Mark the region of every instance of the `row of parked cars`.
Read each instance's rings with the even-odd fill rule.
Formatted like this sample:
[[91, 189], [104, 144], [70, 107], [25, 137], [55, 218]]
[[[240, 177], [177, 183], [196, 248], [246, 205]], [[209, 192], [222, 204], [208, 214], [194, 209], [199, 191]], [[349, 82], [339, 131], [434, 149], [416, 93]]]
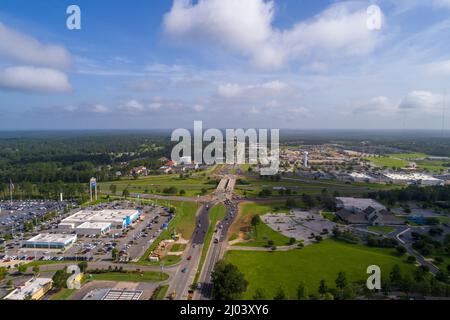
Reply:
[[56, 257], [48, 256], [42, 256], [38, 258], [34, 256], [30, 256], [24, 255], [20, 256], [16, 256], [0, 255], [0, 259], [4, 262], [17, 261], [31, 261], [35, 260], [44, 261], [92, 261], [94, 257], [76, 256], [63, 256], [65, 257], [60, 256]]

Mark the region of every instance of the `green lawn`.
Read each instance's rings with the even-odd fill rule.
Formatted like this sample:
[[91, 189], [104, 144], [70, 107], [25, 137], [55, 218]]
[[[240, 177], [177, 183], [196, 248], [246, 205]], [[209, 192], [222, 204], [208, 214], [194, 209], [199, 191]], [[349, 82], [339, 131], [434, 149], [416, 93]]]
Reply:
[[347, 183], [339, 181], [320, 181], [312, 179], [294, 179], [283, 178], [279, 181], [274, 181], [255, 178], [245, 178], [246, 184], [237, 185], [235, 191], [238, 195], [250, 198], [259, 197], [259, 193], [264, 189], [268, 189], [272, 191], [272, 195], [269, 197], [274, 199], [280, 196], [279, 191], [272, 189], [275, 187], [284, 187], [290, 190], [292, 196], [299, 196], [304, 193], [311, 195], [320, 195], [323, 189], [327, 190], [329, 194], [333, 194], [337, 190], [341, 195], [352, 196], [364, 195], [371, 191], [387, 189], [392, 189], [393, 187], [388, 185], [371, 183]]
[[251, 219], [253, 215], [263, 215], [267, 213], [272, 212], [288, 213], [290, 210], [285, 207], [285, 201], [271, 201], [264, 204], [251, 202], [244, 203], [240, 204], [239, 209], [238, 215], [234, 222], [230, 228], [230, 234], [238, 234], [243, 227], [249, 227]]
[[69, 299], [69, 297], [77, 290], [73, 289], [68, 289], [64, 288], [66, 289], [62, 289], [56, 293], [52, 296], [51, 296], [50, 300], [65, 300]]
[[152, 299], [153, 300], [163, 300], [166, 298], [168, 289], [169, 289], [169, 285], [165, 285], [157, 288], [153, 294]]
[[379, 157], [370, 157], [364, 158], [367, 160], [371, 162], [375, 165], [379, 167], [386, 167], [391, 168], [395, 167], [398, 168], [402, 168], [407, 167], [409, 162], [405, 160], [399, 158], [395, 158], [388, 156], [383, 156]]
[[423, 158], [427, 157], [427, 155], [423, 153], [405, 153], [401, 154], [397, 153], [398, 154], [389, 154], [390, 157], [406, 160], [411, 161], [416, 159]]
[[259, 247], [263, 247], [268, 246], [268, 241], [271, 240], [273, 241], [275, 246], [285, 246], [289, 245], [289, 238], [274, 230], [268, 226], [263, 222], [256, 226], [256, 230], [252, 231], [251, 234], [252, 240], [248, 242], [240, 243], [236, 244], [239, 246]]
[[379, 265], [382, 271], [382, 279], [386, 278], [394, 265], [398, 264], [405, 273], [413, 270], [414, 266], [406, 263], [404, 258], [396, 257], [392, 249], [383, 249], [371, 248], [360, 245], [354, 245], [328, 240], [299, 250], [293, 250], [285, 252], [269, 252], [229, 251], [226, 255], [226, 260], [236, 265], [244, 274], [249, 284], [248, 290], [244, 295], [243, 299], [252, 299], [257, 288], [264, 288], [268, 298], [272, 298], [281, 285], [290, 299], [296, 299], [296, 290], [300, 282], [304, 282], [308, 294], [316, 294], [321, 279], [326, 280], [328, 287], [333, 288], [338, 272], [346, 272], [347, 280], [351, 282], [366, 280], [368, 276], [366, 272], [368, 265]]
[[[252, 203], [252, 202], [242, 204], [240, 208], [238, 217], [231, 227], [231, 233], [237, 234], [244, 227], [250, 227], [251, 218], [255, 215], [263, 215], [269, 213], [287, 213], [291, 210], [283, 205], [286, 203], [283, 201], [276, 201], [263, 204]], [[261, 221], [261, 222], [256, 228], [256, 232], [253, 231], [247, 234], [252, 240], [249, 242], [237, 244], [239, 245], [246, 246], [259, 247], [266, 246], [269, 239], [273, 241], [276, 246], [283, 246], [288, 244], [289, 238], [274, 230]]]
[[169, 278], [168, 274], [160, 272], [148, 271], [143, 273], [143, 275], [136, 273], [109, 272], [100, 274], [92, 274], [89, 280], [105, 281], [109, 281], [132, 282], [157, 282], [166, 280]]
[[186, 249], [186, 245], [184, 244], [180, 244], [178, 243], [173, 245], [170, 251], [173, 252], [182, 252]]
[[210, 209], [209, 216], [210, 224], [206, 235], [198, 268], [194, 281], [194, 283], [197, 282], [198, 278], [199, 277], [206, 257], [213, 235], [216, 228], [217, 223], [225, 218], [226, 208], [223, 204], [219, 204]]
[[432, 173], [437, 173], [444, 172], [449, 169], [446, 165], [450, 161], [440, 160], [415, 160], [418, 159], [422, 159], [427, 157], [427, 155], [423, 153], [406, 153], [402, 154], [390, 154], [386, 156], [380, 157], [369, 157], [365, 159], [368, 160], [380, 167], [393, 167], [402, 168], [407, 166], [410, 161], [415, 162], [419, 169], [426, 170]]
[[128, 189], [130, 193], [154, 194], [161, 195], [167, 195], [163, 193], [163, 189], [170, 187], [174, 187], [178, 189], [178, 191], [183, 190], [187, 193], [183, 196], [193, 197], [201, 194], [201, 189], [206, 189], [210, 193], [215, 189], [215, 185], [209, 184], [208, 178], [218, 168], [215, 166], [203, 172], [193, 173], [191, 177], [187, 178], [182, 178], [177, 174], [161, 175], [141, 177], [137, 179], [125, 178], [118, 181], [103, 183], [99, 185], [101, 190], [105, 191], [109, 191], [111, 185], [115, 185], [117, 188], [117, 192], [121, 192], [125, 189]]
[[[158, 203], [171, 206], [176, 208], [176, 212], [175, 216], [169, 225], [168, 229], [163, 231], [157, 239], [151, 245], [140, 259], [139, 262], [140, 264], [149, 265], [160, 264], [158, 263], [152, 263], [148, 261], [148, 257], [150, 254], [157, 246], [162, 240], [170, 239], [172, 231], [180, 232], [182, 234], [183, 238], [187, 240], [191, 238], [195, 228], [195, 221], [196, 213], [199, 207], [198, 203], [192, 202], [165, 201], [162, 203]], [[163, 261], [165, 265], [170, 265], [179, 262], [179, 257], [167, 257], [167, 260]], [[150, 200], [145, 202], [151, 202]]]
[[369, 226], [368, 229], [370, 231], [376, 232], [384, 235], [388, 234], [394, 231], [395, 229], [394, 227], [384, 226]]

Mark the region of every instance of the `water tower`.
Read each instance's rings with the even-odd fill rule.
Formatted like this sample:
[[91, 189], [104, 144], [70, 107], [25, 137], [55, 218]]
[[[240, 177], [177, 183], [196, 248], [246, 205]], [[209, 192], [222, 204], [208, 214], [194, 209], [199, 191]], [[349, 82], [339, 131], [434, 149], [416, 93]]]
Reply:
[[308, 168], [309, 154], [308, 152], [304, 152], [303, 162], [303, 166], [306, 168]]

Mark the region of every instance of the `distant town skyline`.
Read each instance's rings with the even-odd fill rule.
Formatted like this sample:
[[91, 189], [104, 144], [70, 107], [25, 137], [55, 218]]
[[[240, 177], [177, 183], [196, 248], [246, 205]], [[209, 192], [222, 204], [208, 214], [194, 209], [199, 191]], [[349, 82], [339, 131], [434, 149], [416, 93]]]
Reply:
[[[47, 0], [43, 1], [3, 0], [0, 7], [0, 130], [105, 129], [147, 129], [192, 128], [193, 120], [202, 120], [207, 127], [227, 128], [356, 129], [417, 129], [448, 130], [450, 118], [450, 43], [447, 39], [450, 29], [450, 0], [311, 1], [303, 0], [216, 0], [132, 1]], [[81, 9], [82, 30], [68, 30], [66, 26], [66, 7], [76, 3]], [[380, 31], [367, 28], [367, 7], [377, 4], [383, 13]]]

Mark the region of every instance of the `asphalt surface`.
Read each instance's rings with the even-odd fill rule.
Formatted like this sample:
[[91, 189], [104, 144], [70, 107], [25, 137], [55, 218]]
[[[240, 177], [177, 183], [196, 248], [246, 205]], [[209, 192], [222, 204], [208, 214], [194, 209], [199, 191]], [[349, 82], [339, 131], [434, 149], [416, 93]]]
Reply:
[[410, 228], [406, 227], [402, 227], [397, 229], [393, 232], [388, 235], [390, 237], [400, 241], [410, 255], [414, 256], [419, 264], [423, 266], [427, 266], [432, 274], [436, 275], [439, 271], [439, 268], [437, 267], [429, 261], [428, 261], [421, 255], [413, 249], [412, 244], [413, 242], [411, 238], [411, 234], [414, 230]]
[[[208, 300], [212, 298], [213, 285], [211, 276], [216, 264], [223, 256], [226, 250], [228, 244], [227, 238], [227, 234], [230, 226], [233, 222], [237, 214], [237, 206], [229, 200], [225, 201], [226, 211], [225, 218], [218, 225], [218, 231], [211, 242], [201, 274], [199, 282], [201, 286], [200, 290], [196, 296], [196, 300]], [[218, 243], [217, 243], [213, 240], [218, 240]]]
[[188, 245], [188, 247], [182, 257], [182, 262], [178, 264], [174, 272], [174, 275], [169, 288], [168, 294], [175, 292], [176, 294], [175, 300], [185, 300], [188, 296], [190, 287], [194, 281], [201, 256], [203, 245], [206, 237], [206, 233], [209, 227], [209, 211], [211, 207], [211, 204], [206, 204], [201, 207], [197, 213], [196, 226], [192, 240]]

